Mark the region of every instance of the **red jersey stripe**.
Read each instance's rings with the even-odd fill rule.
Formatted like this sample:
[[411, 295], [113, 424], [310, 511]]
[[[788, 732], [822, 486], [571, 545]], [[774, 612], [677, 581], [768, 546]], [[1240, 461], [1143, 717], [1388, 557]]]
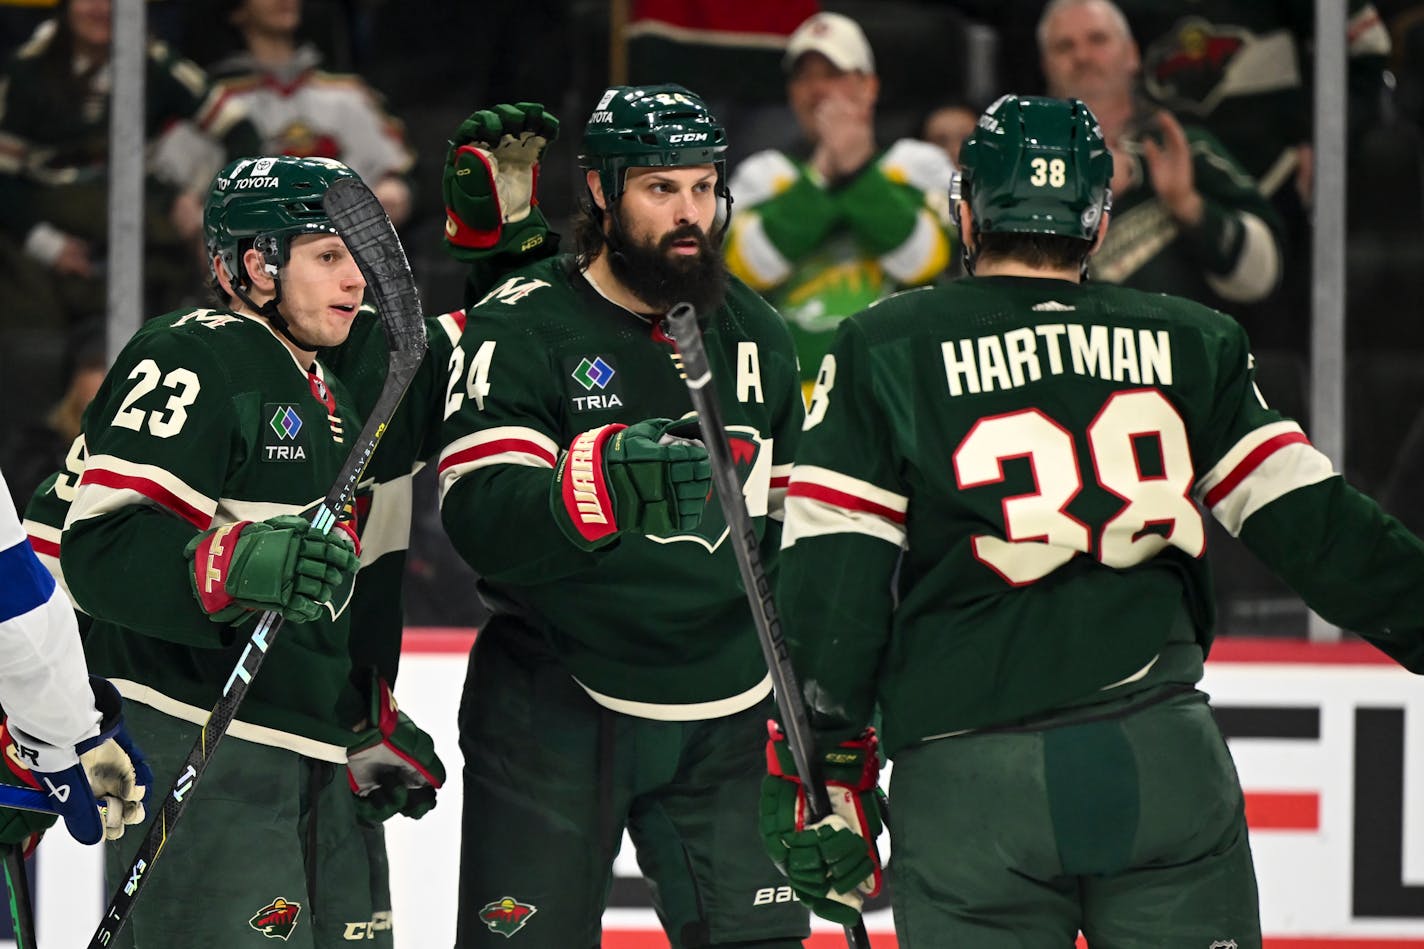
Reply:
[[439, 463], [439, 471], [443, 472], [453, 466], [463, 464], [483, 458], [507, 452], [515, 452], [533, 455], [544, 460], [553, 468], [557, 458], [545, 448], [532, 441], [521, 439], [497, 439], [464, 449], [445, 458]]
[[1269, 439], [1254, 449], [1205, 496], [1205, 503], [1208, 508], [1212, 508], [1234, 489], [1269, 457], [1277, 451], [1289, 444], [1309, 444], [1309, 440], [1303, 432], [1287, 432]]
[[211, 523], [211, 516], [194, 507], [156, 482], [149, 479], [121, 474], [107, 469], [88, 467], [80, 480], [81, 485], [93, 484], [120, 490], [132, 490], [144, 496], [196, 526], [200, 531], [207, 530]]
[[58, 558], [60, 554], [60, 548], [58, 543], [29, 534], [28, 538], [33, 549], [38, 554], [50, 556]]
[[788, 488], [788, 497], [803, 497], [846, 509], [873, 514], [897, 524], [903, 524], [906, 519], [905, 513], [851, 494], [806, 481], [797, 481]]

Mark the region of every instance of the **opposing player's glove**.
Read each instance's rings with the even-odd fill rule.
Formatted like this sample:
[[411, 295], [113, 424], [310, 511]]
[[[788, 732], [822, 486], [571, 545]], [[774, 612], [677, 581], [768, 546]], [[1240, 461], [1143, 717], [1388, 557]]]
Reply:
[[540, 161], [547, 146], [557, 138], [559, 122], [538, 103], [522, 102], [476, 111], [459, 126], [451, 140], [442, 177], [442, 189], [446, 210], [446, 242], [452, 254], [467, 263], [491, 252], [516, 255], [535, 251], [549, 238], [548, 225], [538, 205], [537, 186]]
[[336, 528], [324, 535], [302, 516], [282, 515], [258, 522], [242, 521], [209, 530], [191, 540], [184, 552], [191, 564], [189, 579], [200, 605], [214, 622], [227, 624], [244, 618], [248, 611], [276, 610], [288, 621], [307, 622], [316, 619], [337, 590], [349, 580], [359, 564], [349, 532]]
[[[32, 854], [44, 832], [56, 822], [58, 815], [13, 808], [0, 808], [0, 845], [20, 846], [23, 856], [28, 857]], [[41, 790], [38, 781], [20, 759], [6, 722], [0, 722], [0, 752], [5, 757], [0, 769], [0, 784]]]
[[760, 807], [760, 830], [769, 856], [786, 875], [797, 894], [818, 916], [847, 927], [858, 921], [864, 897], [878, 895], [882, 881], [880, 861], [875, 841], [883, 827], [880, 802], [878, 740], [872, 728], [857, 738], [818, 752], [833, 814], [807, 827], [807, 802], [786, 738], [775, 721], [768, 723], [769, 739], [766, 747], [768, 774], [763, 780]]
[[552, 484], [551, 507], [562, 530], [577, 546], [591, 550], [612, 542], [621, 531], [660, 536], [696, 528], [711, 489], [711, 471], [706, 450], [696, 437], [698, 428], [695, 417], [674, 422], [667, 419], [648, 419], [630, 426], [611, 424], [577, 435], [559, 461]]
[[433, 738], [417, 727], [398, 707], [387, 683], [378, 676], [373, 676], [370, 727], [360, 733], [347, 752], [349, 785], [356, 798], [357, 819], [375, 826], [397, 813], [418, 819], [436, 806], [436, 789], [443, 785], [446, 775], [443, 764], [435, 751]]
[[101, 677], [90, 676], [90, 683], [101, 719], [98, 734], [70, 748], [58, 747], [27, 735], [11, 723], [7, 723], [6, 762], [13, 774], [43, 791], [53, 800], [71, 835], [82, 844], [94, 844], [103, 839], [115, 840], [123, 836], [124, 826], [141, 823], [145, 818], [144, 800], [154, 780], [145, 760], [130, 740], [123, 726], [121, 697], [113, 685]]

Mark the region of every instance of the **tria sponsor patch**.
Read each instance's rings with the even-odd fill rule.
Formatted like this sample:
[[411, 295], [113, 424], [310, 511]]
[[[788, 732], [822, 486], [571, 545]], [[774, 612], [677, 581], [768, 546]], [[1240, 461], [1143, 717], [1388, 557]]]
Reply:
[[267, 937], [288, 940], [295, 929], [298, 917], [301, 911], [301, 904], [279, 897], [264, 907], [249, 919], [249, 926]]
[[262, 417], [264, 421], [260, 460], [270, 462], [296, 462], [308, 460], [305, 431], [306, 426], [296, 406], [288, 403], [267, 403], [263, 409]]
[[523, 928], [537, 911], [537, 907], [531, 904], [525, 904], [512, 897], [507, 896], [487, 904], [479, 910], [479, 918], [494, 932], [509, 938]]
[[564, 360], [565, 375], [573, 384], [567, 385], [572, 411], [581, 412], [621, 408], [624, 404], [621, 398], [621, 382], [614, 360], [608, 356], [595, 354], [570, 357]]

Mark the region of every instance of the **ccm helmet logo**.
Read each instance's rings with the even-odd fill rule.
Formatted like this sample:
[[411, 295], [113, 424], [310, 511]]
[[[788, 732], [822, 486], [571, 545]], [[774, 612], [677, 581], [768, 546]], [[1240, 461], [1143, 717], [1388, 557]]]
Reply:
[[680, 133], [669, 136], [669, 144], [703, 141], [709, 137], [707, 133]]

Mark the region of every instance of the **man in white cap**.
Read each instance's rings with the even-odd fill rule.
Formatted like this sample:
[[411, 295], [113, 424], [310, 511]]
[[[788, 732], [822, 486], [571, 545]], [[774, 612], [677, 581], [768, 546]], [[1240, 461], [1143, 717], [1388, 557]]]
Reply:
[[938, 147], [904, 138], [882, 152], [876, 146], [873, 124], [879, 85], [870, 44], [855, 20], [824, 11], [805, 20], [790, 37], [785, 58], [789, 102], [806, 141], [798, 155], [769, 150], [752, 155], [734, 171], [730, 188], [737, 202], [725, 246], [730, 271], [768, 297], [787, 321], [796, 340], [804, 385], [809, 389], [837, 322], [899, 288], [927, 283], [940, 274], [949, 262], [951, 246], [947, 191], [953, 166]]

